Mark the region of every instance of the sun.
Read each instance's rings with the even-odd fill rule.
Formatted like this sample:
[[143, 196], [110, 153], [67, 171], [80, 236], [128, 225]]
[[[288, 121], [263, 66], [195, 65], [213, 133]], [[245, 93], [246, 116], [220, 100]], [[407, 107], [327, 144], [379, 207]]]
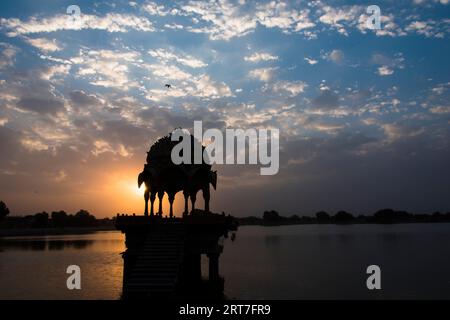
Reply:
[[136, 185], [134, 185], [131, 187], [133, 191], [136, 195], [143, 196], [145, 189], [145, 188], [142, 184], [140, 188]]
[[129, 182], [131, 181], [122, 182], [122, 188], [124, 188], [126, 189], [128, 194], [130, 195], [142, 197], [144, 194], [145, 190], [145, 186], [144, 184], [139, 187], [134, 183]]

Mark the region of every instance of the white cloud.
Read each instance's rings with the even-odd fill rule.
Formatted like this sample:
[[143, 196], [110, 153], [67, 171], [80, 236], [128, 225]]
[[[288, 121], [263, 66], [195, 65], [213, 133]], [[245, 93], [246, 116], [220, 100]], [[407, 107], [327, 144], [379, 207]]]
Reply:
[[405, 59], [402, 53], [397, 53], [393, 57], [389, 57], [382, 54], [376, 54], [372, 55], [371, 59], [371, 63], [379, 66], [377, 69], [377, 73], [381, 76], [388, 76], [393, 74], [395, 69], [403, 69], [404, 67], [404, 63]]
[[264, 82], [269, 82], [272, 78], [274, 73], [277, 68], [269, 67], [267, 68], [262, 68], [254, 69], [249, 72], [249, 77], [257, 79]]
[[330, 6], [325, 6], [321, 8], [324, 13], [319, 17], [319, 21], [330, 26], [335, 29], [340, 33], [344, 35], [349, 35], [345, 25], [353, 25], [357, 21], [359, 16], [363, 10], [363, 6], [353, 5], [355, 6], [347, 6], [340, 8], [334, 8]]
[[26, 137], [28, 138], [24, 138], [20, 141], [23, 147], [27, 150], [31, 152], [36, 151], [44, 151], [49, 149], [49, 146], [47, 145], [43, 142], [39, 140]]
[[267, 28], [277, 28], [286, 33], [296, 32], [305, 34], [308, 38], [313, 38], [314, 34], [309, 29], [316, 25], [309, 19], [309, 10], [290, 10], [286, 3], [278, 1], [272, 1], [266, 4], [259, 4], [253, 9], [251, 13], [243, 12], [238, 4], [236, 5], [227, 0], [213, 1], [208, 2], [200, 1], [190, 1], [186, 4], [181, 6], [183, 13], [191, 17], [194, 24], [200, 21], [204, 22], [208, 25], [199, 27], [191, 26], [187, 28], [188, 31], [196, 33], [207, 33], [212, 40], [229, 40], [235, 37], [239, 37], [244, 36], [254, 31], [259, 24]]
[[164, 27], [168, 29], [176, 30], [180, 30], [184, 29], [184, 26], [179, 24], [173, 23], [171, 24], [165, 24]]
[[128, 76], [129, 72], [128, 65], [139, 60], [140, 54], [134, 51], [128, 51], [124, 52], [108, 50], [81, 50], [79, 56], [70, 59], [71, 62], [78, 67], [77, 75], [81, 77], [85, 77], [89, 79], [91, 84], [99, 86], [115, 88], [126, 91], [131, 87], [136, 87], [139, 85], [134, 81], [130, 80]]
[[156, 58], [161, 61], [168, 62], [172, 62], [174, 61], [186, 66], [193, 68], [198, 68], [207, 67], [205, 66], [209, 65], [198, 59], [189, 55], [181, 54], [176, 54], [171, 51], [160, 48], [160, 49], [151, 50], [148, 52], [152, 57]]
[[118, 145], [114, 147], [108, 142], [104, 140], [99, 139], [99, 140], [94, 141], [94, 149], [91, 151], [94, 156], [98, 156], [104, 153], [108, 152], [122, 157], [129, 158], [133, 155], [130, 151], [127, 150], [123, 144], [118, 144]]
[[438, 106], [430, 108], [430, 112], [434, 114], [449, 114], [450, 112], [450, 106]]
[[163, 63], [161, 64], [152, 64], [146, 65], [147, 68], [152, 71], [152, 72], [155, 76], [165, 78], [163, 79], [177, 80], [181, 81], [184, 80], [188, 80], [193, 76], [189, 73], [188, 73], [173, 65], [168, 65]]
[[402, 28], [398, 26], [395, 22], [395, 18], [393, 14], [381, 15], [380, 20], [381, 28], [374, 30], [369, 29], [367, 25], [367, 20], [370, 18], [366, 14], [362, 14], [359, 18], [357, 27], [362, 34], [366, 34], [368, 30], [374, 32], [378, 36], [389, 36], [393, 37], [400, 36], [405, 36], [406, 32], [402, 30]]
[[68, 74], [71, 68], [71, 65], [65, 64], [61, 64], [63, 65], [58, 65], [52, 66], [48, 68], [43, 72], [41, 74], [41, 78], [45, 80], [52, 80], [55, 76], [62, 75], [64, 75], [63, 76]]
[[286, 3], [278, 1], [272, 1], [267, 4], [257, 6], [256, 13], [257, 21], [262, 25], [268, 28], [279, 28], [287, 33], [292, 32], [299, 32], [313, 27], [316, 25], [309, 18], [310, 11], [308, 9], [298, 10], [289, 10]]
[[405, 30], [410, 32], [414, 32], [420, 35], [423, 35], [428, 38], [434, 37], [437, 38], [444, 38], [444, 33], [438, 25], [440, 24], [435, 21], [431, 20], [426, 20], [428, 21], [414, 21], [409, 24], [405, 29]]
[[211, 79], [208, 75], [201, 75], [196, 82], [196, 91], [195, 95], [202, 97], [210, 98], [215, 99], [223, 97], [228, 97], [232, 96], [231, 89], [223, 82], [216, 82]]
[[25, 41], [31, 45], [37, 48], [43, 52], [46, 53], [58, 51], [62, 50], [62, 48], [57, 42], [55, 39], [52, 40], [44, 38], [37, 38], [33, 39], [29, 38], [25, 38]]
[[149, 2], [143, 5], [144, 12], [145, 11], [151, 15], [164, 16], [168, 14], [168, 12], [165, 8], [164, 5], [159, 5], [154, 2]]
[[165, 90], [159, 89], [152, 89], [148, 90], [147, 99], [155, 101], [161, 101], [170, 98], [180, 98], [189, 96], [192, 97], [196, 97], [204, 99], [216, 99], [233, 96], [231, 89], [223, 82], [217, 82], [211, 79], [209, 75], [203, 74], [197, 77], [191, 75], [178, 85]]
[[441, 5], [446, 5], [450, 3], [450, 0], [413, 0], [414, 4], [425, 4], [429, 2], [433, 2], [443, 4]]
[[394, 72], [395, 71], [391, 69], [387, 66], [382, 66], [378, 68], [378, 74], [381, 76], [388, 76], [393, 74]]
[[200, 27], [195, 27], [191, 26], [186, 29], [189, 31], [199, 33], [208, 33], [211, 40], [230, 40], [231, 38], [243, 36], [253, 31], [256, 27], [256, 21], [252, 15], [243, 15], [239, 12], [239, 8], [227, 1], [213, 1], [209, 2], [199, 1], [190, 1], [186, 4], [181, 6], [181, 9], [189, 15], [197, 18], [209, 24], [208, 26]]
[[283, 81], [277, 81], [274, 83], [270, 85], [266, 85], [264, 88], [265, 91], [268, 90], [278, 93], [283, 93], [283, 92], [287, 93], [289, 97], [293, 97], [296, 96], [301, 93], [307, 88], [307, 84], [305, 82], [301, 81], [285, 81], [281, 80]]
[[244, 59], [246, 61], [257, 63], [257, 62], [264, 61], [278, 60], [278, 56], [272, 55], [268, 53], [261, 52], [259, 53], [255, 53], [249, 56], [245, 56]]
[[344, 54], [342, 50], [334, 49], [336, 50], [332, 50], [327, 56], [327, 59], [337, 64], [341, 64], [344, 60]]
[[319, 62], [316, 60], [311, 58], [305, 57], [304, 60], [307, 61], [308, 64], [313, 65], [317, 64]]
[[3, 29], [8, 30], [7, 35], [12, 37], [20, 35], [39, 33], [45, 33], [54, 32], [62, 30], [76, 30], [91, 29], [104, 30], [108, 32], [126, 32], [130, 30], [145, 31], [149, 32], [155, 30], [151, 22], [145, 18], [127, 14], [109, 13], [102, 17], [94, 15], [83, 14], [75, 21], [70, 20], [67, 15], [58, 15], [48, 18], [43, 18], [31, 17], [27, 22], [16, 18], [4, 18], [0, 19], [0, 23]]

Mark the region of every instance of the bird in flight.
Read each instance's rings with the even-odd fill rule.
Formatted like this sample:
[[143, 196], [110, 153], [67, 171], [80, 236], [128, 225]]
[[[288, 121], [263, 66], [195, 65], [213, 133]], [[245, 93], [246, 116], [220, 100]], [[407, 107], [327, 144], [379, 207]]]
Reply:
[[165, 84], [165, 87], [168, 89], [172, 88], [172, 85], [170, 84]]

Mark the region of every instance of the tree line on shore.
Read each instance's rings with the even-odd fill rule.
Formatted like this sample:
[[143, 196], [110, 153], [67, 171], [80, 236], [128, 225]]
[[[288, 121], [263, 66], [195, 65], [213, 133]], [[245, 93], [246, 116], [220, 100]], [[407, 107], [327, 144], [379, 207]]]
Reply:
[[[305, 216], [293, 215], [288, 217], [282, 216], [275, 210], [265, 211], [261, 217], [249, 216], [251, 217], [236, 218], [240, 225], [264, 225], [268, 226], [296, 224], [367, 224], [412, 223], [429, 223], [450, 222], [450, 212], [445, 213], [435, 212], [431, 214], [413, 213], [391, 209], [383, 209], [377, 211], [372, 215], [355, 215], [346, 211], [340, 211], [333, 215], [323, 211], [318, 212], [313, 216]], [[112, 227], [115, 221], [115, 217], [109, 218], [98, 219], [86, 210], [80, 210], [74, 214], [69, 214], [64, 211], [55, 211], [50, 213], [42, 212], [30, 215], [22, 216], [7, 217], [10, 212], [4, 201], [0, 201], [0, 228], [62, 228], [85, 227]]]
[[365, 215], [357, 215], [344, 211], [340, 211], [333, 215], [330, 214], [324, 211], [317, 212], [314, 216], [305, 216], [293, 215], [289, 217], [281, 216], [276, 210], [265, 211], [262, 217], [257, 217], [251, 216], [238, 219], [240, 225], [265, 225], [269, 226], [274, 225], [305, 224], [367, 224], [412, 223], [426, 223], [431, 222], [435, 223], [442, 222], [450, 222], [450, 212], [445, 213], [437, 212], [430, 214], [416, 214], [404, 211], [399, 211], [392, 209], [382, 209], [369, 216]]
[[111, 218], [98, 219], [88, 211], [82, 209], [73, 214], [69, 214], [62, 210], [49, 213], [45, 212], [41, 212], [24, 216], [8, 216], [10, 212], [4, 201], [0, 201], [0, 227], [5, 229], [28, 228], [66, 228], [89, 227], [96, 227], [113, 226], [115, 218], [109, 219]]

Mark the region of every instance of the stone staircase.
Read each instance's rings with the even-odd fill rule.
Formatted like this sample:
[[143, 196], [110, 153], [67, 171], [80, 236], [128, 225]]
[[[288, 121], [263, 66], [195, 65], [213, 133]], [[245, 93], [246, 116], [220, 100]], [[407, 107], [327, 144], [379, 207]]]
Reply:
[[169, 228], [159, 228], [153, 232], [149, 233], [130, 276], [125, 289], [128, 295], [145, 298], [153, 297], [158, 298], [173, 296], [175, 292], [184, 252], [184, 243], [186, 231], [183, 224], [174, 222]]

